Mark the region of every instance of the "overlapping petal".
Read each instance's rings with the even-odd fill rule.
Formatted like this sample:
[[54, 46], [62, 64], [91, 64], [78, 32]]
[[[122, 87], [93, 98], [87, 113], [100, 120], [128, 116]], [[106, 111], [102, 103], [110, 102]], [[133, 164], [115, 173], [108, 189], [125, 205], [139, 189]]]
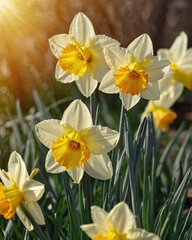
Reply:
[[58, 58], [60, 54], [62, 49], [68, 44], [66, 43], [72, 43], [76, 42], [74, 38], [71, 36], [67, 34], [57, 34], [59, 35], [55, 35], [49, 39], [49, 42], [50, 48], [53, 54], [56, 58]]
[[77, 82], [76, 80], [76, 84], [81, 93], [85, 96], [88, 97], [94, 92], [98, 84], [98, 81], [94, 79], [93, 78], [92, 76], [87, 73], [85, 73], [82, 78], [81, 76]]
[[60, 68], [59, 63], [60, 62], [57, 62], [55, 72], [55, 78], [59, 81], [63, 83], [70, 83], [74, 81], [77, 81], [79, 78], [80, 77], [74, 74], [69, 75], [69, 73], [62, 70], [62, 68]]
[[79, 167], [74, 167], [66, 171], [68, 172], [68, 173], [71, 177], [75, 183], [79, 183], [81, 180], [83, 176], [84, 172], [84, 165], [82, 165], [78, 168]]
[[92, 206], [91, 209], [91, 216], [94, 223], [97, 224], [97, 225], [105, 230], [106, 233], [107, 230], [107, 226], [106, 221], [108, 213], [109, 212], [107, 212], [103, 209], [97, 206]]
[[98, 233], [98, 228], [96, 224], [83, 224], [85, 225], [81, 225], [80, 228], [85, 232], [87, 232], [85, 233], [89, 236], [88, 237], [92, 238], [96, 236]]
[[34, 218], [37, 223], [37, 224], [42, 225], [46, 224], [45, 223], [45, 220], [41, 209], [38, 203], [36, 202], [32, 203], [27, 203], [26, 205], [28, 210]]
[[24, 184], [25, 180], [27, 180], [29, 176], [27, 171], [25, 163], [21, 156], [16, 152], [14, 151], [10, 156], [8, 163], [8, 171], [10, 175], [14, 180], [17, 185], [18, 186], [22, 186]]
[[45, 160], [45, 167], [46, 171], [54, 174], [64, 172], [65, 170], [65, 168], [58, 163], [56, 162], [55, 161], [54, 157], [52, 153], [52, 150], [48, 150], [50, 151], [48, 152]]
[[0, 169], [0, 177], [3, 183], [6, 187], [9, 187], [11, 184], [11, 182], [10, 182], [8, 173], [5, 171]]
[[84, 46], [87, 44], [87, 40], [91, 37], [93, 37], [95, 34], [93, 26], [90, 20], [86, 15], [81, 12], [77, 14], [76, 14], [71, 23], [69, 31], [69, 34], [73, 36], [77, 40], [80, 45]]
[[141, 97], [139, 95], [135, 95], [133, 96], [130, 94], [125, 94], [121, 92], [119, 93], [120, 97], [121, 101], [122, 100], [123, 105], [127, 111], [128, 110], [130, 109], [138, 103]]
[[18, 216], [23, 224], [28, 230], [28, 231], [32, 231], [34, 228], [31, 222], [27, 217], [19, 205], [18, 208], [17, 207], [16, 212]]
[[136, 222], [135, 217], [129, 208], [128, 205], [123, 202], [117, 204], [109, 213], [106, 220], [107, 221], [108, 229], [113, 232], [115, 232], [119, 234], [123, 234], [127, 232], [129, 228], [136, 228]]
[[129, 230], [126, 236], [127, 239], [144, 240], [160, 240], [160, 238], [156, 235], [152, 233], [150, 233], [143, 229], [137, 228], [133, 228]]
[[188, 38], [186, 34], [187, 33], [181, 32], [176, 38], [171, 47], [169, 51], [170, 51], [170, 57], [171, 57], [170, 61], [175, 62], [177, 61], [184, 56], [187, 50], [188, 40]]
[[99, 90], [106, 93], [117, 93], [119, 92], [119, 88], [115, 85], [114, 78], [113, 74], [115, 73], [114, 70], [109, 70], [111, 71], [108, 71], [106, 75], [103, 78], [101, 83], [99, 87]]
[[28, 179], [27, 182], [26, 180], [22, 187], [22, 191], [24, 199], [28, 202], [31, 203], [38, 201], [42, 196], [45, 190], [44, 184], [41, 183], [32, 179]]
[[158, 100], [160, 96], [160, 94], [159, 87], [157, 82], [148, 82], [147, 85], [147, 89], [144, 91], [140, 93], [140, 96], [146, 99], [153, 100]]
[[112, 177], [113, 173], [112, 163], [111, 163], [110, 159], [107, 154], [101, 155], [95, 155], [91, 154], [91, 156], [87, 162], [86, 162], [84, 170], [87, 174], [94, 178], [104, 180], [110, 179]]
[[116, 72], [120, 66], [126, 66], [128, 61], [128, 56], [127, 49], [125, 48], [120, 47], [117, 45], [116, 45], [105, 46], [104, 51], [105, 59], [109, 67]]
[[148, 34], [142, 34], [133, 41], [131, 42], [127, 48], [127, 49], [132, 55], [136, 57], [138, 61], [141, 61], [147, 56], [153, 55], [153, 45], [151, 40]]
[[96, 35], [90, 39], [88, 47], [92, 50], [94, 60], [93, 58], [93, 64], [89, 63], [87, 71], [90, 72], [91, 75], [92, 73], [94, 80], [95, 78], [98, 82], [102, 82], [101, 81], [104, 76], [109, 70], [109, 68], [105, 60], [103, 50], [107, 45], [117, 45], [121, 44], [117, 41], [105, 35]]
[[146, 57], [146, 61], [142, 64], [144, 70], [148, 75], [148, 81], [151, 82], [155, 82], [163, 78], [165, 74], [169, 71], [170, 67], [170, 63], [169, 61], [165, 59], [161, 59], [160, 57], [150, 56], [151, 57]]
[[192, 48], [191, 48], [187, 50], [186, 53], [183, 58], [179, 59], [177, 63], [178, 63], [178, 66], [182, 69], [186, 71], [192, 72]]
[[119, 139], [120, 135], [117, 131], [110, 129], [107, 127], [103, 127], [99, 125], [97, 126], [93, 126], [87, 129], [87, 131], [85, 135], [84, 136], [86, 141], [86, 145], [87, 145], [91, 153], [96, 154], [105, 154], [112, 150], [116, 145]]
[[72, 127], [78, 131], [80, 131], [93, 125], [91, 114], [86, 106], [82, 101], [78, 99], [79, 100], [74, 100], [64, 112], [62, 119], [62, 122], [65, 123], [69, 124]]
[[36, 124], [35, 128], [37, 136], [42, 143], [43, 144], [47, 147], [50, 148], [54, 140], [55, 140], [63, 134], [65, 133], [64, 130], [63, 125], [62, 127], [62, 122], [59, 120], [53, 119], [49, 119], [51, 120], [45, 120], [37, 124]]

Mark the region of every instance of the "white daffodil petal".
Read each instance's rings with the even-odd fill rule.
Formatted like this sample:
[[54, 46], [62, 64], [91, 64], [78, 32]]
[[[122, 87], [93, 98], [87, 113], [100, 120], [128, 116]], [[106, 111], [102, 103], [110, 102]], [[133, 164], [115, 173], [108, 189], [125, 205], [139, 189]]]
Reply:
[[16, 210], [16, 212], [18, 216], [23, 224], [27, 229], [28, 231], [32, 231], [34, 228], [32, 224], [28, 218], [27, 217], [22, 210], [20, 206], [18, 206]]
[[[103, 77], [109, 70], [109, 68], [105, 60], [103, 50], [104, 47], [110, 45], [114, 45], [114, 44], [118, 45], [118, 42], [115, 40], [111, 38], [104, 35], [96, 35], [90, 39], [88, 47], [91, 49], [93, 55], [92, 58], [92, 62], [87, 65], [87, 70], [88, 74], [90, 72], [94, 79], [98, 81], [100, 83]], [[94, 64], [91, 64], [92, 63]]]
[[163, 58], [166, 59], [170, 60], [171, 62], [171, 59], [169, 49], [159, 49], [157, 52], [157, 54], [158, 56]]
[[77, 76], [73, 74], [68, 75], [70, 74], [69, 73], [62, 70], [63, 69], [59, 66], [59, 62], [58, 61], [56, 65], [55, 76], [56, 80], [57, 80], [65, 84], [66, 83], [70, 83], [79, 79], [79, 76]]
[[99, 49], [97, 48], [102, 49], [105, 47], [109, 45], [116, 45], [120, 46], [120, 43], [116, 40], [112, 38], [105, 35], [94, 35], [96, 36], [92, 37], [90, 46], [92, 46], [90, 47], [94, 46], [94, 48]]
[[126, 236], [127, 239], [144, 240], [160, 240], [160, 238], [156, 235], [152, 233], [150, 233], [143, 229], [135, 228], [131, 228], [133, 229], [129, 229]]
[[84, 166], [81, 165], [78, 169], [78, 167], [74, 167], [71, 169], [67, 170], [68, 173], [71, 177], [75, 183], [79, 183], [81, 180], [83, 176], [84, 172]]
[[97, 179], [106, 180], [112, 178], [113, 172], [112, 164], [110, 160], [110, 159], [107, 154], [99, 155], [95, 155], [91, 154], [90, 158], [88, 160], [85, 164], [85, 168], [84, 169], [86, 173], [92, 177]]
[[192, 48], [188, 49], [184, 57], [177, 62], [178, 66], [179, 67], [184, 70], [187, 71], [192, 72]]
[[106, 222], [106, 217], [107, 219], [108, 212], [107, 212], [103, 209], [97, 206], [91, 206], [91, 215], [93, 222], [93, 223], [97, 225], [99, 229], [102, 229], [102, 233], [101, 231], [98, 232], [102, 234], [107, 232], [108, 230]]
[[106, 46], [104, 49], [104, 53], [105, 59], [110, 69], [114, 70], [115, 72], [121, 67], [123, 67], [127, 65], [129, 60], [128, 58], [128, 54], [126, 48], [119, 47], [118, 45], [112, 45], [110, 46]]
[[45, 223], [44, 217], [41, 209], [38, 203], [36, 202], [32, 203], [27, 203], [27, 208], [28, 210], [34, 218], [37, 223], [37, 224], [42, 225], [46, 224]]
[[11, 184], [10, 180], [9, 182], [9, 177], [7, 172], [3, 170], [0, 169], [0, 176], [1, 180], [6, 187], [9, 187]]
[[77, 14], [76, 14], [71, 23], [69, 31], [69, 34], [75, 37], [75, 38], [78, 42], [80, 45], [85, 46], [89, 38], [94, 36], [95, 34], [93, 26], [90, 20], [86, 15], [81, 12]]
[[152, 83], [154, 82], [148, 82], [147, 85], [147, 89], [144, 91], [140, 93], [140, 96], [145, 99], [152, 100], [158, 100], [160, 97], [160, 93], [158, 85], [158, 83], [156, 82]]
[[94, 237], [99, 233], [100, 233], [98, 230], [97, 226], [94, 224], [84, 224], [86, 225], [81, 225], [80, 228], [87, 234], [89, 238], [93, 238]]
[[35, 125], [35, 128], [37, 136], [41, 142], [41, 143], [45, 145], [46, 147], [51, 148], [53, 141], [55, 140], [63, 134], [64, 134], [64, 128], [63, 128], [60, 120], [52, 119], [48, 119], [50, 120], [45, 120]]
[[55, 76], [56, 80], [60, 81], [64, 83], [65, 83], [65, 80], [68, 75], [69, 75], [68, 72], [63, 71], [59, 65], [59, 62], [57, 62], [55, 72]]
[[97, 86], [98, 82], [97, 80], [96, 82], [96, 80], [92, 78], [92, 76], [87, 73], [85, 73], [82, 78], [81, 76], [77, 82], [76, 80], [76, 84], [79, 90], [84, 96], [88, 98], [95, 90]]
[[108, 71], [106, 75], [103, 78], [99, 87], [99, 90], [106, 93], [117, 93], [119, 92], [119, 88], [117, 87], [116, 87], [113, 74], [115, 73], [114, 70], [109, 70], [111, 71]]
[[90, 113], [87, 107], [81, 100], [77, 99], [72, 102], [64, 112], [62, 119], [62, 122], [67, 124], [69, 125], [78, 131], [80, 131], [93, 125], [92, 118]]
[[48, 152], [45, 160], [45, 167], [46, 171], [54, 174], [60, 173], [65, 171], [66, 169], [58, 163], [56, 162], [55, 161], [54, 157], [52, 153], [52, 150], [48, 150], [50, 151]]
[[168, 88], [161, 93], [160, 97], [161, 98], [153, 103], [157, 106], [163, 106], [167, 108], [167, 109], [171, 107], [177, 100], [181, 95], [183, 91], [184, 87], [183, 84], [180, 83], [176, 81], [173, 82]]
[[170, 49], [171, 61], [175, 62], [176, 61], [177, 61], [184, 56], [187, 50], [188, 41], [188, 37], [187, 37], [186, 33], [182, 32], [178, 35], [180, 36], [177, 36]]
[[93, 126], [89, 128], [87, 128], [87, 131], [85, 135], [84, 136], [86, 143], [91, 153], [100, 155], [101, 154], [105, 154], [110, 151], [115, 147], [118, 142], [120, 136], [119, 132], [116, 131], [108, 128], [109, 127], [103, 127], [99, 125], [95, 126]]
[[132, 42], [131, 42], [127, 48], [127, 49], [132, 55], [136, 57], [138, 61], [142, 61], [146, 56], [153, 55], [153, 47], [152, 42], [150, 38], [147, 34], [142, 34], [142, 35], [138, 37]]
[[8, 171], [10, 175], [14, 180], [17, 185], [18, 186], [22, 186], [25, 181], [29, 177], [24, 160], [22, 158], [18, 153], [14, 151], [10, 156], [8, 163]]
[[38, 201], [42, 196], [45, 190], [45, 188], [44, 184], [41, 183], [37, 181], [32, 179], [27, 179], [29, 180], [25, 181], [24, 185], [22, 186], [22, 190], [23, 196], [25, 200], [26, 201], [30, 203], [32, 203]]
[[75, 40], [72, 38], [73, 37], [67, 34], [57, 34], [59, 35], [55, 35], [49, 39], [49, 42], [50, 48], [53, 54], [56, 58], [58, 58], [60, 54], [62, 49], [69, 43], [73, 43]]
[[148, 74], [148, 81], [151, 82], [155, 82], [163, 78], [165, 74], [169, 71], [170, 67], [170, 62], [167, 60], [163, 60], [159, 57], [153, 56], [149, 56], [151, 57], [146, 57], [146, 60], [144, 65], [143, 66], [144, 71]]
[[122, 101], [123, 105], [127, 111], [137, 104], [139, 101], [141, 97], [139, 95], [135, 95], [133, 96], [130, 94], [125, 94], [121, 92], [118, 94], [120, 94], [120, 98]]
[[109, 213], [106, 220], [107, 222], [108, 229], [113, 232], [113, 231], [119, 233], [117, 234], [122, 234], [127, 232], [129, 228], [136, 228], [136, 222], [135, 217], [131, 211], [126, 203], [122, 202], [118, 204], [109, 212]]
[[165, 78], [160, 79], [158, 82], [159, 89], [160, 93], [161, 94], [169, 88], [172, 83], [171, 78], [172, 80], [173, 75], [173, 71], [171, 70], [167, 71], [169, 72], [163, 77]]

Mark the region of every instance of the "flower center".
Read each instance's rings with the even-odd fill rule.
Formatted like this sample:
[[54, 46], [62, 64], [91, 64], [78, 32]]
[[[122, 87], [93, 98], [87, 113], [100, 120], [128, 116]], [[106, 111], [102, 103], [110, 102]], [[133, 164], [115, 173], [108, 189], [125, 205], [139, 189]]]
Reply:
[[152, 111], [154, 119], [157, 124], [162, 130], [163, 131], [167, 131], [168, 128], [170, 123], [174, 123], [172, 122], [177, 118], [177, 114], [173, 111], [168, 109], [166, 109], [162, 107], [158, 107], [153, 104], [152, 107]]
[[53, 142], [52, 145], [52, 151], [56, 162], [57, 162], [65, 168], [70, 169], [76, 166], [79, 167], [81, 165], [86, 163], [90, 156], [90, 153], [88, 148], [83, 138], [83, 133], [81, 132], [72, 132], [67, 135], [64, 134]]
[[132, 63], [131, 65], [123, 67], [120, 67], [116, 73], [114, 75], [115, 85], [120, 88], [118, 89], [122, 92], [126, 94], [130, 93], [132, 95], [137, 95], [141, 92], [147, 89], [146, 85], [148, 81], [148, 74], [145, 73], [143, 69], [138, 68], [138, 64], [136, 61], [136, 64]]
[[65, 48], [63, 48], [59, 57], [59, 64], [62, 69], [70, 74], [74, 74], [78, 76], [81, 76], [86, 72], [88, 64], [92, 61], [92, 53], [90, 49], [86, 47], [82, 47], [78, 44], [70, 44], [68, 43]]
[[127, 234], [125, 234], [121, 235], [121, 236], [114, 232], [108, 232], [107, 234], [103, 235], [104, 234], [99, 234], [92, 238], [94, 239], [91, 240], [126, 240], [126, 239], [125, 235]]
[[14, 182], [10, 187], [5, 187], [1, 182], [0, 184], [0, 214], [4, 216], [4, 218], [9, 219], [15, 214], [16, 209], [23, 200], [24, 200], [23, 197], [22, 193], [16, 185]]
[[171, 64], [171, 68], [174, 72], [173, 79], [180, 82], [186, 87], [190, 90], [192, 90], [192, 72], [189, 72], [185, 71], [177, 66], [177, 65], [175, 62]]

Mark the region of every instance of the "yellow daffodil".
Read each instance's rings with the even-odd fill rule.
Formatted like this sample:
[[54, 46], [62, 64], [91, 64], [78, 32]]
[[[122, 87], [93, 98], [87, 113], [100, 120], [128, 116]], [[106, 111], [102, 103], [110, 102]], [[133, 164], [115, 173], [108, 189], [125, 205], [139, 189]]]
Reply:
[[87, 16], [80, 12], [73, 19], [69, 30], [69, 34], [62, 34], [56, 35], [49, 39], [50, 48], [52, 52], [58, 60], [56, 67], [55, 77], [59, 81], [63, 83], [69, 83], [75, 81], [79, 89], [84, 96], [89, 97], [93, 93], [96, 88], [98, 83], [109, 69], [105, 61], [103, 52], [103, 48], [108, 45], [120, 43], [111, 38], [104, 35], [95, 35], [93, 26], [91, 22]]
[[122, 48], [116, 45], [106, 46], [104, 50], [105, 59], [110, 69], [103, 79], [98, 89], [106, 93], [119, 93], [124, 107], [128, 110], [138, 103], [141, 97], [147, 99], [151, 100], [155, 100], [159, 99], [160, 93], [159, 94], [158, 80], [162, 79], [169, 69], [169, 60], [163, 60], [159, 57], [153, 55], [153, 48], [152, 43], [150, 38], [147, 34], [143, 34], [137, 38], [126, 48]]
[[113, 171], [111, 162], [107, 154], [110, 151], [115, 147], [119, 139], [119, 133], [106, 127], [103, 127], [99, 125], [93, 125], [91, 114], [85, 104], [80, 100], [74, 100], [64, 112], [63, 116], [61, 121], [53, 119], [42, 121], [36, 125], [36, 133], [39, 139], [46, 147], [50, 148], [46, 158], [46, 171], [53, 173], [57, 173], [67, 171], [72, 178], [78, 184], [83, 176], [84, 171], [94, 178], [103, 179], [108, 179], [112, 177]]
[[136, 218], [131, 211], [126, 203], [122, 202], [118, 204], [108, 213], [104, 210], [96, 206], [91, 206], [91, 213], [93, 224], [81, 225], [81, 229], [93, 240], [161, 240], [158, 236], [152, 233], [150, 233], [143, 229], [137, 228], [136, 222]]
[[171, 65], [170, 69], [166, 77], [164, 78], [159, 82], [162, 93], [165, 89], [165, 91], [172, 91], [172, 90], [168, 88], [174, 88], [175, 92], [172, 92], [172, 96], [173, 96], [175, 101], [179, 98], [182, 93], [184, 86], [188, 88], [190, 90], [192, 90], [192, 48], [187, 49], [188, 42], [188, 38], [186, 34], [187, 33], [181, 32], [176, 38], [172, 45], [170, 49], [159, 49], [158, 52], [158, 56], [168, 59], [170, 61]]
[[35, 220], [37, 224], [41, 225], [45, 224], [44, 217], [42, 212], [37, 202], [42, 196], [44, 192], [44, 184], [34, 180], [28, 174], [25, 163], [22, 158], [17, 152], [13, 152], [9, 158], [8, 167], [8, 172], [4, 171], [5, 170], [0, 170], [0, 177], [3, 183], [4, 184], [0, 183], [0, 214], [4, 216], [4, 218], [9, 219], [13, 216], [16, 212], [22, 222], [29, 231], [33, 230], [33, 226], [32, 224], [25, 214], [22, 209], [21, 204], [22, 203], [31, 215]]

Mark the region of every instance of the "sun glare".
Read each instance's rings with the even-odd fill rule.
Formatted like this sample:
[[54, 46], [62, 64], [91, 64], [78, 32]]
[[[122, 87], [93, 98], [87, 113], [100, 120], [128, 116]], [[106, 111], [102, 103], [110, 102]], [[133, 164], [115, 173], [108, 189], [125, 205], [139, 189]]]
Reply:
[[2, 11], [6, 11], [6, 10], [9, 6], [11, 2], [11, 0], [0, 0], [0, 15]]

